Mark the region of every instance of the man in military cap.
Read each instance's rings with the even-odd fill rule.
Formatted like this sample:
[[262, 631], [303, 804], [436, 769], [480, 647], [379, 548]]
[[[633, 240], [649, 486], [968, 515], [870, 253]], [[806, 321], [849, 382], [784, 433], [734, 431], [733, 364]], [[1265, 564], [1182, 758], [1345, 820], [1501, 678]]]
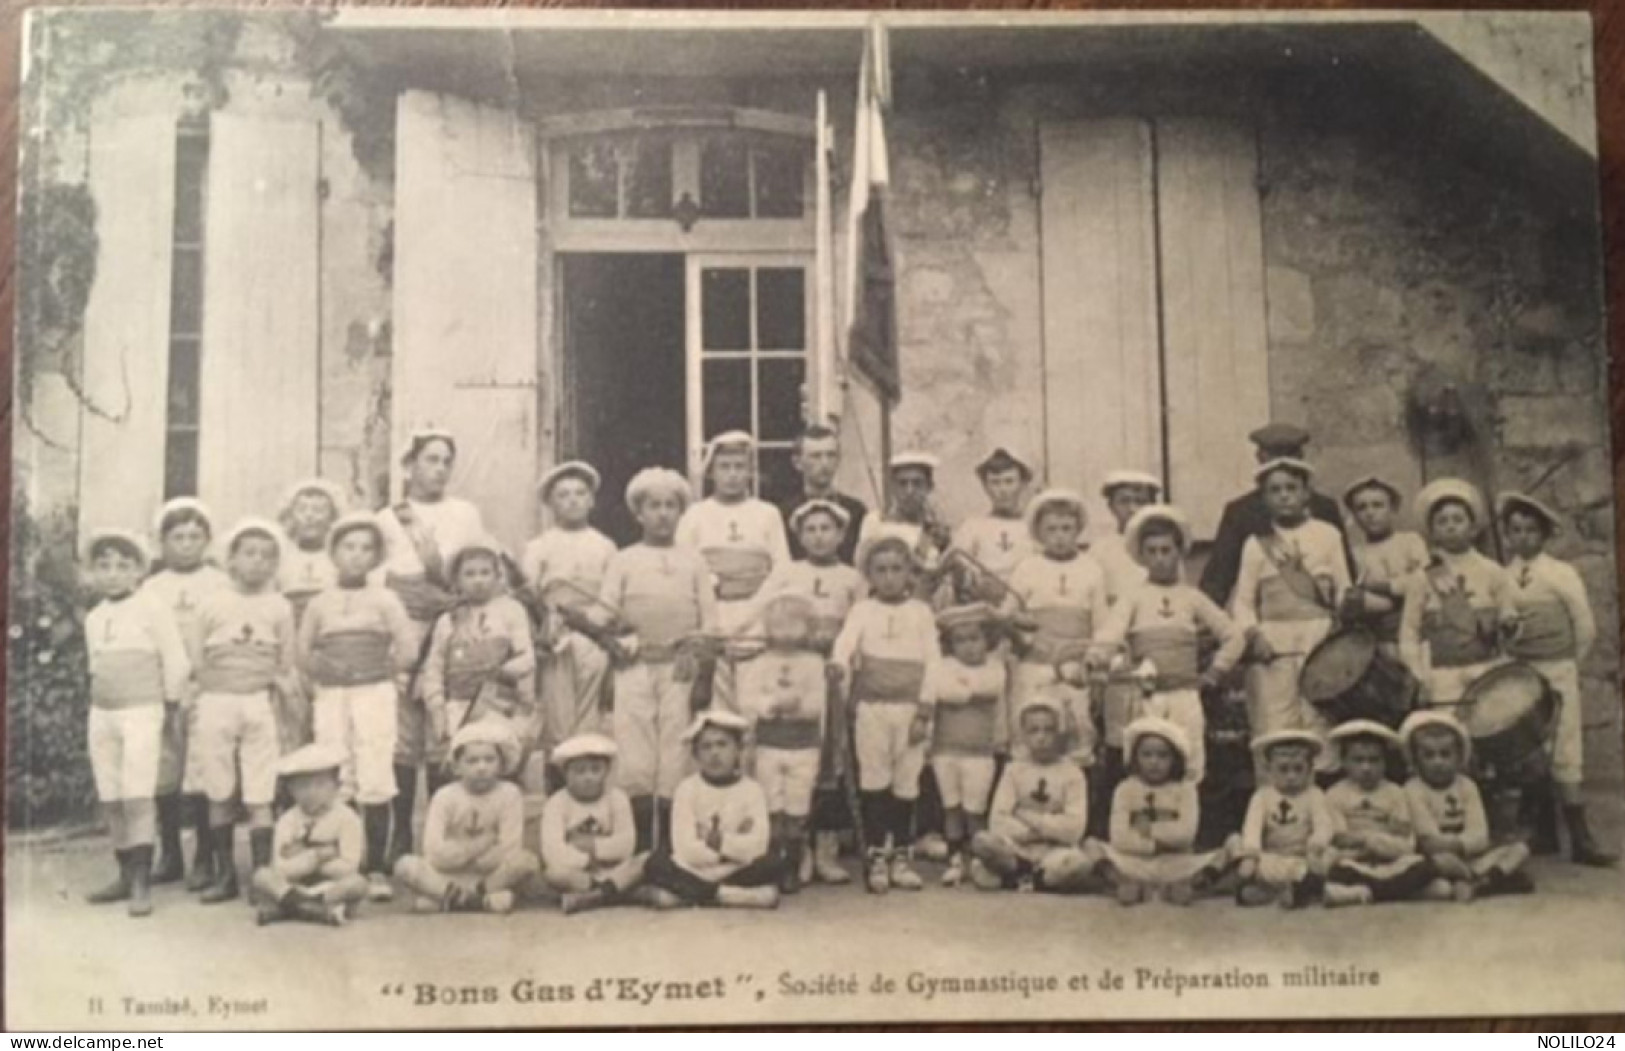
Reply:
[[[1270, 518], [1261, 492], [1256, 488], [1231, 500], [1225, 507], [1201, 577], [1200, 589], [1219, 605], [1227, 609], [1239, 572], [1242, 548], [1248, 537], [1268, 531]], [[1257, 463], [1262, 464], [1281, 457], [1302, 459], [1311, 435], [1301, 427], [1284, 423], [1270, 423], [1252, 432], [1248, 437], [1255, 444]], [[1315, 491], [1310, 494], [1309, 515], [1335, 526], [1342, 535], [1344, 527], [1339, 505], [1333, 497]], [[1343, 544], [1352, 575], [1355, 569], [1345, 533]]]

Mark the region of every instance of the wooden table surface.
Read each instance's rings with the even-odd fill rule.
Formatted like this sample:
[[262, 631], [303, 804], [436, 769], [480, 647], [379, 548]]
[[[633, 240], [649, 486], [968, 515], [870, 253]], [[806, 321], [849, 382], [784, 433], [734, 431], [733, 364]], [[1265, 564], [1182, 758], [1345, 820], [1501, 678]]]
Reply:
[[[1611, 0], [1571, 3], [1549, 0], [1501, 0], [1468, 4], [1483, 10], [1591, 10], [1594, 19], [1596, 84], [1600, 150], [1610, 361], [1610, 399], [1615, 423], [1613, 457], [1616, 494], [1625, 491], [1625, 386], [1625, 5]], [[11, 400], [15, 267], [16, 166], [21, 18], [28, 4], [0, 0], [0, 91], [4, 92], [0, 131], [6, 163], [0, 166], [0, 241], [6, 262], [0, 284], [0, 351], [7, 363], [0, 371], [0, 403], [6, 416], [0, 431], [0, 460], [10, 463]], [[1421, 0], [1402, 2], [1314, 0], [1247, 2], [1208, 0], [1204, 3], [1093, 3], [1062, 0], [1050, 3], [930, 3], [896, 4], [847, 0], [843, 7], [883, 9], [922, 7], [942, 10], [1263, 9], [1457, 9], [1462, 5]], [[1377, 1031], [1421, 1030], [1549, 1033], [1625, 1029], [1625, 1014], [1539, 1019], [1478, 1018], [1444, 1022], [1391, 1020], [1357, 1023], [1271, 1025], [1267, 1024], [1178, 1025], [1174, 1029]], [[474, 8], [487, 6], [605, 8], [641, 6], [636, 4], [548, 2], [488, 3], [467, 0], [444, 5]], [[767, 9], [794, 5], [786, 3], [669, 2], [664, 7]], [[1137, 1025], [1087, 1027], [1103, 1031], [1154, 1031], [1170, 1027]], [[263, 0], [256, 8], [290, 8], [309, 6], [286, 0]], [[164, 2], [174, 8], [224, 6], [225, 0], [210, 2]], [[340, 2], [321, 6], [429, 6], [416, 3], [351, 4]], [[97, 6], [145, 6], [118, 0], [97, 0]], [[9, 532], [10, 514], [0, 515], [0, 537]], [[1616, 528], [1616, 541], [1625, 557], [1625, 530]], [[1480, 966], [1490, 961], [1463, 961], [1464, 966]], [[9, 485], [0, 500], [9, 504]], [[57, 6], [82, 6], [61, 0]]]

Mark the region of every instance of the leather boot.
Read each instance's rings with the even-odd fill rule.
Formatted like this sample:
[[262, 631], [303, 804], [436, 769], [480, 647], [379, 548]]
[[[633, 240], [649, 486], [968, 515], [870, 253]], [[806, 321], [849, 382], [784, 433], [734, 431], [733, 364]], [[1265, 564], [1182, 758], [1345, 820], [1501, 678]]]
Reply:
[[201, 903], [214, 904], [236, 899], [239, 895], [239, 890], [234, 851], [235, 824], [227, 824], [211, 830], [216, 878], [199, 896]]
[[186, 873], [181, 839], [182, 817], [182, 798], [177, 794], [166, 794], [157, 797], [155, 802], [158, 831], [159, 861], [152, 873], [151, 880], [152, 885], [162, 885], [181, 881]]
[[1603, 851], [1593, 837], [1589, 827], [1584, 804], [1570, 804], [1564, 806], [1563, 811], [1571, 842], [1571, 859], [1575, 863], [1591, 867], [1608, 868], [1617, 864], [1618, 856]]
[[263, 828], [252, 828], [249, 834], [251, 854], [251, 872], [270, 866], [272, 861], [273, 830], [268, 827]]
[[129, 850], [122, 849], [114, 851], [117, 868], [117, 876], [109, 883], [86, 894], [85, 899], [90, 904], [105, 904], [129, 900], [132, 892], [131, 881]]
[[187, 891], [200, 892], [214, 884], [217, 875], [213, 855], [214, 844], [208, 814], [208, 804], [205, 797], [198, 795], [188, 795], [181, 799], [183, 810], [189, 810], [194, 834], [194, 853], [192, 869], [186, 880]]
[[1554, 803], [1552, 782], [1543, 779], [1524, 786], [1521, 803], [1520, 823], [1529, 831], [1528, 844], [1531, 854], [1539, 856], [1552, 856], [1560, 852], [1556, 809]]
[[129, 916], [138, 918], [151, 915], [153, 908], [150, 898], [150, 885], [152, 876], [154, 847], [149, 843], [130, 848], [127, 852], [130, 887], [130, 895], [127, 909]]

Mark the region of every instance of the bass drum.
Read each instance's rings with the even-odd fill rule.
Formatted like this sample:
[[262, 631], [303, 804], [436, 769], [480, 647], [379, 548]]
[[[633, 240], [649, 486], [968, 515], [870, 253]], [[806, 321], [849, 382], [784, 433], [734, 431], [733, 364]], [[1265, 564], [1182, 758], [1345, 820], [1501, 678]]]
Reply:
[[1356, 627], [1338, 631], [1324, 639], [1310, 651], [1300, 672], [1299, 689], [1303, 697], [1316, 707], [1331, 724], [1335, 725], [1355, 719], [1369, 719], [1395, 729], [1416, 706], [1420, 691], [1419, 681], [1401, 663], [1380, 652], [1375, 635], [1363, 628]]
[[1480, 761], [1499, 772], [1509, 772], [1538, 763], [1544, 756], [1547, 743], [1554, 733], [1560, 698], [1544, 677], [1525, 663], [1507, 663], [1486, 672], [1466, 691], [1459, 709], [1460, 718], [1468, 732]]

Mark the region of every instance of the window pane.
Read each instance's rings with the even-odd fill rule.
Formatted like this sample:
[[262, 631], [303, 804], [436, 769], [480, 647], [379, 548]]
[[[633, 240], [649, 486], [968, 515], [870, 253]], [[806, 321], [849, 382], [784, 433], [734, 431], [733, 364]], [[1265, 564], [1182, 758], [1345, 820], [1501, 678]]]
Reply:
[[172, 256], [170, 328], [172, 335], [195, 335], [200, 334], [202, 303], [202, 272], [201, 253], [196, 249], [176, 249]]
[[702, 271], [702, 347], [707, 350], [749, 350], [751, 346], [750, 319], [750, 270], [742, 268], [707, 268]]
[[634, 218], [670, 218], [672, 214], [673, 193], [672, 182], [672, 153], [670, 141], [665, 139], [645, 139], [637, 142], [631, 153], [631, 165], [627, 181], [627, 215]]
[[804, 350], [806, 343], [805, 293], [805, 271], [801, 268], [761, 268], [756, 271], [757, 289], [757, 327], [758, 347], [763, 350]]
[[619, 163], [614, 146], [604, 143], [583, 144], [571, 153], [569, 171], [569, 212], [573, 218], [615, 218], [618, 214], [618, 183]]
[[785, 503], [792, 495], [801, 492], [801, 479], [791, 463], [792, 450], [788, 447], [770, 448], [760, 448], [758, 455], [758, 475], [757, 490], [759, 498], [777, 505]]
[[176, 164], [176, 188], [173, 239], [180, 244], [200, 244], [202, 240], [204, 189], [208, 144], [207, 137], [194, 134], [182, 134], [177, 137]]
[[746, 359], [712, 359], [704, 363], [702, 395], [704, 437], [708, 439], [717, 434], [730, 430], [752, 431], [750, 361]]
[[753, 148], [755, 171], [754, 189], [755, 197], [755, 217], [760, 218], [801, 218], [803, 214], [803, 183], [805, 165], [802, 149], [778, 144], [763, 144]]
[[184, 431], [172, 430], [167, 434], [165, 476], [165, 498], [170, 499], [177, 496], [194, 495], [197, 490], [198, 438], [196, 431]]
[[700, 171], [701, 215], [710, 218], [748, 218], [750, 213], [748, 165], [748, 151], [745, 145], [737, 139], [713, 139], [706, 140], [701, 146]]
[[802, 358], [781, 359], [764, 358], [759, 360], [759, 395], [761, 430], [759, 437], [762, 441], [792, 440], [801, 429], [803, 392], [802, 388], [805, 378], [805, 364]]
[[198, 341], [191, 337], [179, 337], [171, 340], [169, 363], [167, 419], [169, 427], [197, 427], [199, 420], [198, 392], [200, 363]]

